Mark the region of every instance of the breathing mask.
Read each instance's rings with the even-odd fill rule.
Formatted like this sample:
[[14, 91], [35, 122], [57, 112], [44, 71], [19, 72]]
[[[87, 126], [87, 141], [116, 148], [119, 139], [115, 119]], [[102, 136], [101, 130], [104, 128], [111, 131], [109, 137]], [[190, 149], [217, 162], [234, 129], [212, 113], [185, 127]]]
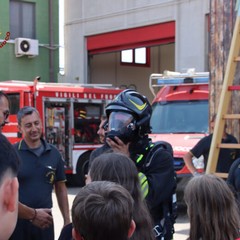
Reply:
[[126, 144], [127, 143], [132, 141], [137, 132], [136, 129], [136, 122], [134, 118], [130, 113], [119, 111], [114, 112], [114, 111], [110, 113], [108, 123], [108, 128], [107, 137], [115, 141], [114, 137], [116, 136], [122, 141]]

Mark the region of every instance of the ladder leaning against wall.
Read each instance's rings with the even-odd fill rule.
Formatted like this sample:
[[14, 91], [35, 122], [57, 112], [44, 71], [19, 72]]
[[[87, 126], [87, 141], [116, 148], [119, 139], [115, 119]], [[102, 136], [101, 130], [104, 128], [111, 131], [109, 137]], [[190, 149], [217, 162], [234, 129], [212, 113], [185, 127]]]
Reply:
[[206, 169], [206, 173], [212, 173], [218, 176], [223, 178], [227, 178], [228, 174], [226, 173], [217, 173], [216, 169], [219, 153], [221, 148], [229, 148], [240, 149], [240, 144], [222, 144], [221, 142], [223, 135], [224, 131], [225, 121], [229, 119], [240, 119], [240, 114], [228, 114], [228, 108], [230, 103], [232, 91], [236, 91], [236, 90], [240, 91], [240, 86], [233, 85], [236, 69], [237, 63], [240, 62], [240, 6], [238, 3], [238, 11], [237, 15], [230, 48], [224, 79], [221, 93], [220, 98], [213, 134], [208, 161]]

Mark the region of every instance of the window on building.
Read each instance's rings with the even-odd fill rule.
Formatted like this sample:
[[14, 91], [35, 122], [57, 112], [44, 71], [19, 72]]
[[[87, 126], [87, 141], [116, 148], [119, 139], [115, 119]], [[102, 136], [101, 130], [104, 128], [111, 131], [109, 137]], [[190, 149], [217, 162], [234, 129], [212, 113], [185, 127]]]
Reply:
[[36, 37], [35, 17], [36, 17], [35, 7], [35, 3], [31, 2], [26, 2], [14, 0], [10, 0], [10, 28], [11, 38], [13, 39], [21, 37], [35, 39]]
[[150, 48], [142, 47], [143, 48], [138, 48], [125, 50], [121, 51], [121, 64], [124, 65], [145, 66], [149, 66], [150, 64]]

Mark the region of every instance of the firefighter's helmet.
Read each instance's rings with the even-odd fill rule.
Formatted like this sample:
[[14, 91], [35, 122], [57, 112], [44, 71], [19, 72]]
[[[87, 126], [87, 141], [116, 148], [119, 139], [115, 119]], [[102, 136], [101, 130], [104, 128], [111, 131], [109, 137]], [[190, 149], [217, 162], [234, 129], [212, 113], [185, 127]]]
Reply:
[[109, 128], [108, 137], [114, 135], [112, 136], [117, 136], [125, 142], [131, 141], [138, 136], [142, 136], [147, 134], [151, 132], [150, 123], [150, 119], [152, 111], [151, 105], [146, 97], [137, 92], [133, 90], [127, 89], [120, 93], [111, 103], [107, 105], [106, 109], [106, 113], [109, 121]]

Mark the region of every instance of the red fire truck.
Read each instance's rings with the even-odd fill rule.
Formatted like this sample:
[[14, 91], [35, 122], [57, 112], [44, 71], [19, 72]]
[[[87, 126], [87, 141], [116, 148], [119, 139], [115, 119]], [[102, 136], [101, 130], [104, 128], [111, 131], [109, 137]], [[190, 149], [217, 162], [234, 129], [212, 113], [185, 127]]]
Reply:
[[[175, 169], [179, 178], [191, 175], [184, 163], [183, 156], [187, 152], [203, 137], [207, 135], [209, 131], [208, 126], [209, 126], [208, 121], [209, 110], [208, 101], [209, 92], [208, 88], [209, 76], [209, 72], [195, 72], [194, 69], [190, 69], [185, 73], [166, 71], [162, 74], [151, 74], [149, 81], [149, 85], [150, 89], [155, 96], [152, 104], [153, 110], [151, 119], [152, 133], [150, 136], [154, 141], [165, 140], [172, 144], [174, 152], [174, 163]], [[193, 163], [200, 172], [204, 169], [203, 156], [198, 159], [193, 159]]]
[[83, 185], [89, 157], [91, 151], [100, 146], [98, 139], [97, 132], [101, 116], [104, 112], [105, 105], [109, 103], [121, 90], [116, 88], [112, 88], [109, 84], [96, 85], [92, 84], [78, 85], [80, 84], [54, 83], [47, 83], [39, 82], [36, 78], [34, 82], [18, 81], [10, 81], [0, 82], [0, 89], [9, 95], [10, 103], [10, 123], [4, 127], [3, 132], [12, 143], [19, 141], [22, 136], [19, 132], [17, 126], [17, 111], [24, 106], [33, 106], [37, 108], [43, 122], [43, 135], [47, 141], [57, 147], [65, 160], [66, 172], [69, 182], [73, 182], [78, 185]]

